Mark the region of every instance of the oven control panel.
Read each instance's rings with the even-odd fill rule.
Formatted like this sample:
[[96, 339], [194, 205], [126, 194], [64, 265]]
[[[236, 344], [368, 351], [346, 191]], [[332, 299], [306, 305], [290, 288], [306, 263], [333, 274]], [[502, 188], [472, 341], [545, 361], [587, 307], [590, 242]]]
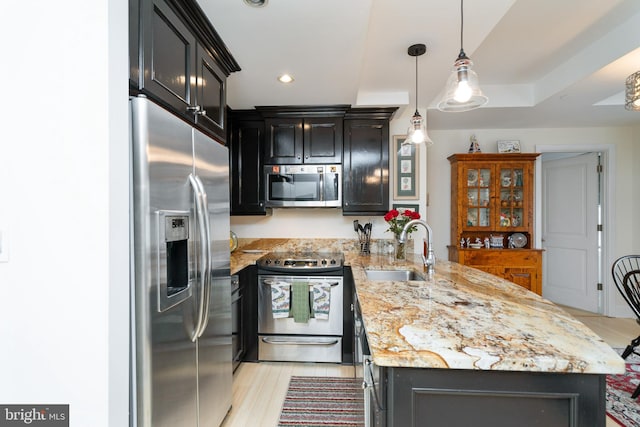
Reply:
[[258, 267], [275, 271], [326, 271], [335, 269], [337, 270], [342, 268], [344, 263], [344, 258], [342, 253], [299, 253], [277, 252], [273, 252], [263, 256], [257, 260]]

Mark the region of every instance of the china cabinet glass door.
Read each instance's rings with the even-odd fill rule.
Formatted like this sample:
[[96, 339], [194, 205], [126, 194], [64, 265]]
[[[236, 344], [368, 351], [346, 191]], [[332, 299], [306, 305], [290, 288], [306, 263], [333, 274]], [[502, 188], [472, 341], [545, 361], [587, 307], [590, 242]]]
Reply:
[[469, 167], [467, 170], [467, 183], [466, 190], [468, 202], [466, 209], [466, 227], [491, 227], [491, 214], [490, 197], [491, 193], [490, 188], [492, 184], [492, 174], [490, 168], [477, 168]]
[[523, 167], [518, 165], [505, 165], [498, 168], [499, 170], [497, 178], [498, 180], [497, 184], [499, 189], [499, 219], [498, 223], [499, 227], [510, 228], [514, 228], [523, 227], [525, 219], [525, 193], [524, 184], [525, 171]]

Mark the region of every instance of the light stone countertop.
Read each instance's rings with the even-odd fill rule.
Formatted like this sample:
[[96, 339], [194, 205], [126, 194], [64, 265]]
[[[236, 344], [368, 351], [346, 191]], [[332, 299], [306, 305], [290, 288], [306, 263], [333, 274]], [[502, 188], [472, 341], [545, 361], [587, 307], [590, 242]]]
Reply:
[[[551, 302], [515, 284], [478, 270], [443, 260], [437, 261], [435, 274], [424, 281], [389, 282], [368, 280], [364, 269], [413, 269], [424, 274], [420, 257], [409, 254], [410, 260], [401, 262], [388, 256], [378, 255], [360, 256], [349, 242], [322, 240], [320, 246], [316, 238], [312, 248], [325, 247], [329, 250], [343, 250], [346, 264], [351, 266], [366, 332], [374, 363], [380, 366], [398, 367], [579, 373], [596, 374], [616, 374], [624, 372], [624, 360], [599, 337], [583, 324]], [[241, 249], [270, 251], [287, 250], [311, 250], [309, 240], [261, 239], [243, 242], [232, 256], [231, 267], [232, 273], [254, 262], [264, 254], [244, 253]]]

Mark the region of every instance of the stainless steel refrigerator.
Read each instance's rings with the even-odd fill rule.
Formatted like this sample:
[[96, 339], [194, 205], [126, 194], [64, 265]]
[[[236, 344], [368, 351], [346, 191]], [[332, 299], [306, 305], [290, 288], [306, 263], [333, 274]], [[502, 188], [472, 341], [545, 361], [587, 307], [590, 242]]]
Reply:
[[132, 243], [131, 378], [131, 425], [143, 427], [200, 427], [219, 426], [230, 408], [232, 391], [231, 314], [228, 149], [144, 97], [132, 97], [130, 101], [132, 137], [132, 192], [133, 196]]

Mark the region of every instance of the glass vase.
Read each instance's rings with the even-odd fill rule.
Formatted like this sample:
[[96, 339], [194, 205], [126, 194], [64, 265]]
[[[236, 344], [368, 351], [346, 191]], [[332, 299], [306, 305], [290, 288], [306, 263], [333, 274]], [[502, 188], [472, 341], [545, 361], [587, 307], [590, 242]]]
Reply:
[[399, 235], [395, 235], [395, 259], [400, 260], [406, 260], [407, 250], [411, 241], [408, 237], [403, 244], [399, 240]]

